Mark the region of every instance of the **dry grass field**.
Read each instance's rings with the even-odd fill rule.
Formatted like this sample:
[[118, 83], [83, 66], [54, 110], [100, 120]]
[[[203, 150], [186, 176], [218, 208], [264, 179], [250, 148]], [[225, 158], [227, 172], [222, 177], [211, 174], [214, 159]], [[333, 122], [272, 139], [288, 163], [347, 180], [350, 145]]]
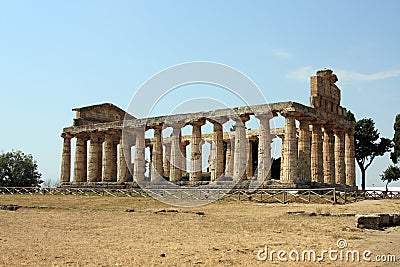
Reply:
[[[388, 200], [366, 201], [345, 205], [311, 204], [264, 204], [245, 201], [241, 202], [224, 200], [200, 207], [192, 208], [181, 208], [171, 207], [150, 198], [134, 197], [61, 196], [41, 195], [0, 195], [0, 204], [15, 204], [26, 206], [16, 211], [0, 210], [0, 266], [7, 266], [389, 266], [400, 265], [400, 227], [389, 228], [384, 231], [356, 229], [354, 217], [289, 215], [286, 211], [301, 211], [321, 213], [400, 213], [400, 200]], [[299, 250], [312, 249], [318, 252], [324, 249], [337, 249], [336, 243], [339, 238], [345, 238], [348, 243], [347, 249], [363, 251], [369, 249], [376, 255], [397, 255], [396, 263], [331, 261], [327, 257], [321, 262], [281, 262], [274, 256], [273, 260], [258, 261], [257, 252], [267, 244], [269, 250]], [[153, 212], [164, 208], [167, 212]], [[128, 213], [127, 209], [135, 210]]]

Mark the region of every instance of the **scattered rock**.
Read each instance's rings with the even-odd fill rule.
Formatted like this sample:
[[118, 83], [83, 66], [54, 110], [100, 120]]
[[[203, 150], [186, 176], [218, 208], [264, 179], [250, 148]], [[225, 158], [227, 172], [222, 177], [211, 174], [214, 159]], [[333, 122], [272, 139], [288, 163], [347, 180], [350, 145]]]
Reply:
[[173, 213], [177, 213], [180, 211], [172, 209], [165, 210], [167, 209], [162, 209], [158, 210], [155, 210], [151, 212], [155, 214], [160, 213], [166, 213], [168, 212]]
[[289, 215], [294, 215], [305, 214], [305, 211], [287, 211], [286, 213]]
[[166, 254], [165, 253], [161, 253], [160, 256], [161, 257], [166, 257]]
[[135, 210], [133, 209], [126, 209], [125, 212], [135, 212]]
[[379, 215], [356, 215], [356, 227], [358, 228], [365, 229], [363, 228], [378, 230], [380, 229], [380, 222], [381, 220]]
[[0, 210], [5, 210], [14, 211], [18, 210], [21, 206], [17, 205], [9, 204], [11, 205], [0, 205]]
[[155, 210], [151, 212], [155, 214], [165, 212], [167, 211], [165, 209], [161, 209], [159, 210]]
[[400, 214], [372, 214], [368, 215], [356, 215], [356, 227], [361, 229], [365, 228], [369, 229], [373, 229], [377, 230], [382, 228], [385, 227], [400, 226]]

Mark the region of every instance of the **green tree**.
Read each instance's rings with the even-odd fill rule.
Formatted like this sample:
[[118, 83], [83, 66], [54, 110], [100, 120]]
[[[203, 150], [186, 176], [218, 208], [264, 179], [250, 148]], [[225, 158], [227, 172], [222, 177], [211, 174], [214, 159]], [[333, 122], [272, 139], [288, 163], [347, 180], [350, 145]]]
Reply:
[[27, 155], [20, 151], [14, 151], [0, 154], [0, 186], [5, 187], [35, 187], [39, 185], [43, 182], [41, 179], [41, 173], [39, 173], [37, 163], [30, 154]]
[[398, 163], [398, 162], [400, 158], [400, 114], [398, 114], [395, 119], [394, 128], [394, 132], [395, 130], [393, 141], [394, 145], [394, 149], [392, 153], [391, 154], [391, 159], [394, 164]]
[[386, 191], [388, 191], [388, 184], [391, 182], [396, 181], [400, 179], [400, 169], [398, 166], [390, 165], [383, 173], [381, 176], [381, 180], [385, 182], [386, 180]]
[[375, 130], [375, 125], [374, 121], [370, 118], [366, 118], [357, 121], [355, 125], [355, 148], [356, 160], [359, 167], [361, 171], [362, 177], [362, 181], [361, 186], [364, 191], [365, 189], [366, 171], [373, 161], [377, 156], [383, 156], [387, 152], [389, 152], [392, 145], [392, 141], [387, 138], [380, 138], [380, 134], [376, 128]]

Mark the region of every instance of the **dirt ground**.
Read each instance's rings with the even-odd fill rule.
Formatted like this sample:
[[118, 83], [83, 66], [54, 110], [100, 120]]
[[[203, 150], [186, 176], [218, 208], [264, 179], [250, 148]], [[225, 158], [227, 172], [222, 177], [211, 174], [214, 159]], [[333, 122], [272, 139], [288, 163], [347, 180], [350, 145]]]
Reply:
[[[344, 205], [314, 204], [265, 204], [245, 201], [239, 202], [226, 200], [195, 208], [179, 208], [168, 206], [150, 198], [135, 197], [60, 196], [42, 195], [0, 195], [0, 204], [15, 204], [26, 206], [15, 211], [0, 210], [0, 266], [7, 266], [329, 266], [391, 266], [400, 265], [400, 227], [388, 228], [384, 231], [376, 230], [362, 230], [355, 228], [355, 218], [351, 216], [344, 217], [332, 216], [311, 216], [287, 214], [288, 211], [299, 211], [336, 214], [341, 213], [400, 213], [400, 200], [373, 200]], [[336, 242], [341, 238], [346, 239], [348, 247], [342, 249], [342, 253], [351, 250], [365, 251], [369, 250], [373, 253], [369, 258], [375, 261], [375, 256], [396, 255], [396, 262], [386, 263], [345, 260], [330, 260], [326, 253], [322, 262], [301, 260], [302, 250], [315, 250], [318, 258], [322, 250], [339, 249]], [[296, 262], [296, 254], [286, 255], [287, 262], [279, 260], [277, 253], [270, 255], [271, 250], [300, 251], [300, 262]], [[268, 258], [264, 261], [258, 260], [257, 253], [262, 259], [264, 247], [268, 247]], [[164, 208], [167, 212], [153, 212]]]

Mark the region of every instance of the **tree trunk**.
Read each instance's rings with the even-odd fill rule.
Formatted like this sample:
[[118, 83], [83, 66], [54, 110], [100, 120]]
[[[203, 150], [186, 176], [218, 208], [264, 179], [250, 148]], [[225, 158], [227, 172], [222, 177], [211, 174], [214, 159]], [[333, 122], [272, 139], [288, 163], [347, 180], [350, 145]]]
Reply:
[[361, 184], [362, 190], [365, 190], [365, 186], [366, 174], [366, 170], [362, 168], [360, 168], [361, 170], [362, 178], [361, 176], [362, 180], [361, 178]]
[[389, 181], [387, 181], [386, 186], [386, 192], [388, 192], [388, 187]]

